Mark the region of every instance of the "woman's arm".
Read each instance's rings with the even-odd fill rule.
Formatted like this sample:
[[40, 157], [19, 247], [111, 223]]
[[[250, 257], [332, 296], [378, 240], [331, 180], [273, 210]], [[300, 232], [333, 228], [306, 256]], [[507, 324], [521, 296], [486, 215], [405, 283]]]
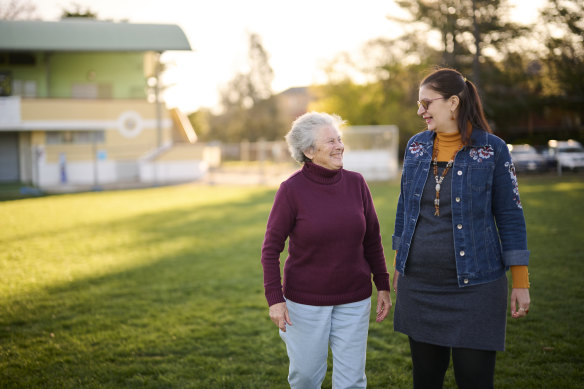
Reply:
[[285, 246], [285, 243], [294, 225], [295, 215], [288, 198], [285, 184], [283, 183], [276, 194], [273, 206], [268, 219], [264, 240], [261, 252], [261, 261], [263, 268], [264, 283], [265, 295], [269, 306], [276, 304], [285, 302], [282, 290], [280, 267], [280, 255]]
[[526, 316], [529, 311], [530, 303], [529, 283], [527, 269], [529, 258], [529, 252], [527, 248], [526, 228], [522, 205], [519, 195], [518, 181], [508, 148], [502, 141], [496, 157], [493, 181], [493, 190], [492, 207], [503, 251], [503, 263], [512, 268], [513, 285], [510, 304], [512, 318], [520, 318]]
[[364, 205], [366, 228], [363, 244], [365, 258], [370, 265], [373, 276], [373, 280], [378, 291], [385, 290], [390, 291], [389, 275], [386, 264], [383, 248], [378, 218], [375, 209], [371, 194], [365, 181], [361, 176], [362, 193]]
[[514, 166], [508, 149], [505, 143], [501, 140], [496, 153], [495, 168], [493, 179], [492, 200], [492, 208], [503, 252], [503, 261], [506, 266], [522, 265], [527, 266], [529, 261], [529, 252], [527, 248], [526, 228], [522, 205], [519, 195], [518, 183]]

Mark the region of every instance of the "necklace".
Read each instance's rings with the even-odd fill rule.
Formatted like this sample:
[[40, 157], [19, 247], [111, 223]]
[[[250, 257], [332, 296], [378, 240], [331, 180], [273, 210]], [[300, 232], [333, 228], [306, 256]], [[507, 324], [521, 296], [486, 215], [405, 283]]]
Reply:
[[438, 137], [436, 137], [433, 152], [433, 172], [436, 184], [435, 191], [436, 189], [436, 196], [434, 202], [435, 207], [435, 211], [434, 216], [439, 216], [440, 214], [439, 210], [440, 198], [440, 193], [441, 185], [448, 171], [453, 165], [454, 159], [456, 155], [460, 148], [455, 151], [450, 159], [447, 163], [445, 168], [440, 176], [438, 174], [438, 162], [437, 158], [438, 152]]

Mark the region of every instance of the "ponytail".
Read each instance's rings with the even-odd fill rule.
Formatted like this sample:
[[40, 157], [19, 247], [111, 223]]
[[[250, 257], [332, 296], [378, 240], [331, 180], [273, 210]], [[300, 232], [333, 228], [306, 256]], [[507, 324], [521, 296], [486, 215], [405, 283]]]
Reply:
[[479, 128], [487, 132], [492, 133], [492, 131], [485, 117], [481, 100], [476, 87], [471, 81], [463, 77], [464, 85], [463, 91], [459, 94], [460, 105], [458, 119], [458, 126], [463, 142], [465, 145], [469, 144], [473, 128]]

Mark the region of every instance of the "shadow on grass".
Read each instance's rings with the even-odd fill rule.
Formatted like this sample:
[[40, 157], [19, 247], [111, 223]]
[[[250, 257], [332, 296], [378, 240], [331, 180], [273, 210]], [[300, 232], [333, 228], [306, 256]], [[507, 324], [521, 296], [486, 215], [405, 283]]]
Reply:
[[[0, 383], [6, 388], [285, 388], [288, 363], [285, 349], [273, 324], [269, 321], [263, 292], [260, 250], [274, 190], [262, 190], [240, 198], [208, 204], [182, 205], [160, 211], [155, 205], [149, 211], [118, 219], [80, 222], [55, 231], [45, 227], [33, 233], [17, 234], [24, 244], [33, 244], [36, 238], [55, 242], [67, 237], [84, 241], [71, 241], [63, 252], [67, 260], [109, 261], [110, 265], [66, 282], [55, 283], [4, 298], [0, 306]], [[583, 303], [581, 235], [584, 226], [581, 204], [584, 184], [532, 177], [519, 182], [528, 225], [528, 239], [531, 252], [532, 311], [526, 320], [509, 322], [506, 353], [498, 353], [496, 384], [498, 388], [537, 387], [577, 387], [583, 380]], [[390, 320], [380, 324], [371, 322], [370, 329], [367, 371], [370, 387], [411, 387], [409, 351], [405, 337], [394, 333]], [[373, 184], [371, 188], [380, 220], [389, 266], [392, 262], [391, 235], [399, 185]], [[449, 370], [446, 386], [454, 382]], [[323, 387], [331, 387], [329, 373]], [[56, 264], [67, 271], [67, 262]]]
[[[250, 387], [265, 387], [266, 382], [282, 381], [287, 369], [285, 354], [277, 333], [269, 321], [263, 293], [261, 269], [259, 258], [267, 214], [273, 198], [273, 190], [246, 199], [223, 204], [219, 207], [187, 207], [83, 227], [79, 234], [89, 236], [96, 231], [134, 231], [135, 239], [110, 247], [94, 248], [96, 252], [87, 251], [84, 255], [121, 255], [135, 251], [146, 256], [136, 267], [105, 275], [77, 279], [67, 284], [52, 286], [28, 295], [18, 295], [4, 307], [0, 327], [4, 365], [0, 374], [5, 387]], [[59, 238], [57, 232], [47, 239]]]

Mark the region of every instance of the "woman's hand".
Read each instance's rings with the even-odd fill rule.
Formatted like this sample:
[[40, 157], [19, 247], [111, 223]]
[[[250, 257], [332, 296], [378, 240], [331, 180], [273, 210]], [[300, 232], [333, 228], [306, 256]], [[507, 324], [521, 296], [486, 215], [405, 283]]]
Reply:
[[528, 314], [530, 306], [530, 298], [529, 289], [525, 288], [513, 288], [511, 294], [511, 316], [514, 318], [520, 318], [525, 316]]
[[278, 326], [281, 331], [286, 332], [286, 324], [292, 325], [287, 308], [286, 304], [287, 303], [283, 302], [279, 303], [273, 305], [269, 307], [269, 315], [271, 320]]
[[394, 272], [393, 281], [392, 283], [394, 292], [397, 292], [398, 282], [399, 277], [400, 273], [396, 270]]
[[377, 297], [377, 305], [376, 314], [377, 312], [376, 322], [382, 322], [386, 318], [390, 311], [392, 306], [392, 300], [391, 302], [390, 292], [387, 290], [379, 290]]

